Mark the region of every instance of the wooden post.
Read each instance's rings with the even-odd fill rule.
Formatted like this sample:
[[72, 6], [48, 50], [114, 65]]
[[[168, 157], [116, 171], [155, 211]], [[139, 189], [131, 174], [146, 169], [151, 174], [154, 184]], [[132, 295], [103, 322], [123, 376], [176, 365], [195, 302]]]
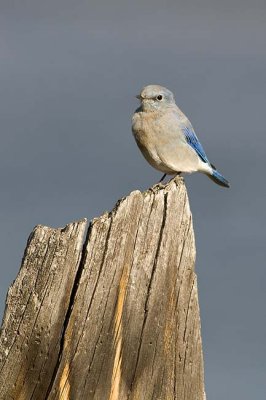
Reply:
[[75, 222], [62, 229], [53, 229], [41, 226], [35, 228], [29, 239], [18, 277], [9, 290], [0, 339], [0, 400], [160, 400], [204, 400], [203, 364], [196, 276], [194, 272], [195, 246], [191, 215], [186, 190], [182, 178], [178, 178], [165, 185], [158, 185], [143, 193], [136, 191], [118, 202], [113, 211], [93, 220], [90, 224], [85, 242], [82, 247], [86, 221]]

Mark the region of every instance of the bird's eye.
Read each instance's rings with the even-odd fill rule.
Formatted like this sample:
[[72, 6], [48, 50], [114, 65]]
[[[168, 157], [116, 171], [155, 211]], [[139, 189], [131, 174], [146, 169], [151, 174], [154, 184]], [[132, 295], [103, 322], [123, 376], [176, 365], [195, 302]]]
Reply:
[[163, 98], [163, 96], [162, 95], [158, 95], [157, 98], [157, 100], [161, 101]]

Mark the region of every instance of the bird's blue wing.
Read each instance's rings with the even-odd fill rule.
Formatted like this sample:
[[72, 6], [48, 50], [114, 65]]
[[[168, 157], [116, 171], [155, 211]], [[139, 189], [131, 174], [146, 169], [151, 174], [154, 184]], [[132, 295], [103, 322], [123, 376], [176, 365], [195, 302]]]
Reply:
[[209, 164], [209, 161], [205, 152], [203, 148], [196, 135], [192, 126], [183, 125], [182, 128], [182, 130], [185, 136], [187, 143], [195, 150], [198, 155], [204, 162]]

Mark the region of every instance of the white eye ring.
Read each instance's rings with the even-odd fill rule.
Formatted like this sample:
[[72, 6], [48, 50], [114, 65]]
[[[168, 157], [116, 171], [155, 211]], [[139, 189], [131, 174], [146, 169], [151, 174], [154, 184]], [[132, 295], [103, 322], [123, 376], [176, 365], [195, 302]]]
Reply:
[[158, 95], [157, 98], [157, 100], [161, 101], [163, 98], [163, 96], [162, 95]]

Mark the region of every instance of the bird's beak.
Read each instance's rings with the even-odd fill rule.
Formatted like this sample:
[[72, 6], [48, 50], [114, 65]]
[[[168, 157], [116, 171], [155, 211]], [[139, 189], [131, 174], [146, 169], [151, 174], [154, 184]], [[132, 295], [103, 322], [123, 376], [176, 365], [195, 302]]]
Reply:
[[141, 95], [139, 94], [140, 95], [136, 95], [135, 97], [140, 100], [142, 99]]

